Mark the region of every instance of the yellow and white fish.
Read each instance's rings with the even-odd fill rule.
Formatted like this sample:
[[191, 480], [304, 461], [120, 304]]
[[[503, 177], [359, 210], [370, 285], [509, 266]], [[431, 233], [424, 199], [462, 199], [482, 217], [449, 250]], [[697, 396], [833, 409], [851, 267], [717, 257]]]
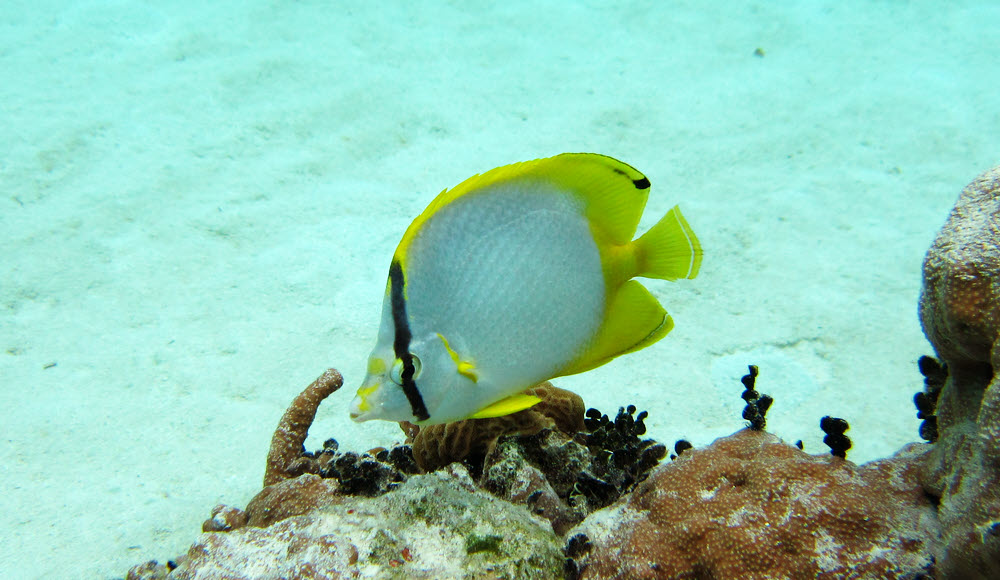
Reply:
[[671, 317], [635, 276], [672, 280], [696, 277], [702, 258], [701, 245], [676, 205], [645, 234], [633, 240], [651, 185], [643, 174], [623, 162], [599, 154], [566, 154], [500, 167], [471, 178], [437, 196], [407, 229], [391, 261], [377, 343], [369, 358], [366, 377], [350, 407], [350, 417], [356, 421], [376, 419], [431, 424], [505, 415], [530, 407], [539, 400], [522, 392], [541, 381], [594, 369], [616, 357], [646, 347], [666, 335], [674, 327]]

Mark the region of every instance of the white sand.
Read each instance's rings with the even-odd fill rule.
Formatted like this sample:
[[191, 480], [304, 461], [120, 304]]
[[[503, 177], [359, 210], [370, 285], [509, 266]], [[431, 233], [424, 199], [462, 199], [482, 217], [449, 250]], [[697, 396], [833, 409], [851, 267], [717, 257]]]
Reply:
[[569, 151], [595, 151], [619, 157], [647, 173], [654, 187], [642, 228], [679, 202], [706, 248], [703, 272], [694, 282], [649, 284], [673, 313], [677, 329], [661, 343], [588, 374], [558, 381], [608, 413], [629, 402], [650, 411], [650, 435], [670, 443], [682, 436], [701, 446], [742, 426], [739, 377], [750, 362], [761, 365], [759, 388], [777, 398], [768, 418], [771, 431], [821, 453], [819, 418], [828, 413], [850, 420], [856, 462], [883, 456], [918, 436], [912, 394], [922, 386], [915, 360], [930, 351], [915, 317], [922, 257], [963, 185], [1000, 160], [999, 7], [989, 2], [903, 2], [803, 2], [791, 10], [755, 2], [546, 2], [507, 0], [494, 9], [463, 3], [200, 2], [158, 10], [142, 2], [7, 2], [0, 8], [0, 300], [0, 369], [2, 578], [121, 577], [132, 563], [172, 557], [185, 550], [217, 501], [242, 506], [259, 489], [270, 433], [290, 399], [329, 365], [341, 368], [349, 385], [322, 408], [309, 447], [332, 435], [354, 450], [388, 444], [401, 437], [394, 424], [351, 424], [345, 411], [375, 337], [389, 258], [407, 224], [438, 191], [496, 165]]

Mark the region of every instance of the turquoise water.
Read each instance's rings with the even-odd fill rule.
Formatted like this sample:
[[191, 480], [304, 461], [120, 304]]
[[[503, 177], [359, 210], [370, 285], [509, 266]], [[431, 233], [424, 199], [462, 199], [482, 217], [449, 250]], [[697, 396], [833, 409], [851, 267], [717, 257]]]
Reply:
[[259, 487], [270, 431], [292, 396], [330, 365], [342, 369], [349, 385], [320, 410], [313, 439], [336, 436], [346, 448], [366, 449], [402, 438], [394, 424], [350, 424], [345, 409], [374, 341], [389, 259], [405, 227], [439, 191], [494, 166], [569, 151], [594, 151], [618, 157], [643, 171], [654, 185], [642, 228], [678, 202], [706, 248], [701, 276], [686, 284], [649, 283], [676, 320], [677, 328], [657, 345], [586, 374], [557, 381], [607, 412], [630, 402], [650, 411], [650, 435], [669, 443], [682, 436], [701, 446], [742, 426], [739, 376], [751, 362], [762, 367], [757, 389], [775, 396], [768, 427], [821, 453], [819, 418], [830, 413], [850, 420], [856, 462], [880, 457], [919, 437], [911, 396], [921, 386], [915, 359], [930, 352], [916, 317], [921, 259], [960, 190], [973, 176], [1000, 162], [999, 5], [991, 2], [600, 2], [408, 3], [241, 2], [189, 3], [7, 1], [0, 10], [0, 240], [0, 403], [4, 410], [0, 520], [7, 546], [0, 567], [1, 578], [118, 578], [134, 563], [183, 553], [216, 502], [243, 506]]

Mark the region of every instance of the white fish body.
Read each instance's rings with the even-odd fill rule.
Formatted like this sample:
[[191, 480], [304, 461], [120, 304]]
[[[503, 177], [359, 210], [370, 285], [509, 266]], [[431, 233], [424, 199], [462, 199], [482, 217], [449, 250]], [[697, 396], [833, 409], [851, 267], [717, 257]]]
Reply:
[[502, 167], [470, 179], [438, 196], [407, 230], [392, 260], [377, 344], [369, 359], [368, 373], [351, 406], [351, 417], [358, 421], [380, 419], [428, 424], [507, 414], [532, 406], [538, 399], [520, 393], [541, 381], [598, 367], [618, 355], [643, 348], [669, 332], [673, 322], [653, 296], [632, 277], [639, 275], [670, 279], [695, 277], [700, 264], [702, 248], [676, 207], [639, 240], [632, 240], [646, 201], [650, 182], [635, 169], [611, 158], [593, 154], [566, 154], [555, 157]]

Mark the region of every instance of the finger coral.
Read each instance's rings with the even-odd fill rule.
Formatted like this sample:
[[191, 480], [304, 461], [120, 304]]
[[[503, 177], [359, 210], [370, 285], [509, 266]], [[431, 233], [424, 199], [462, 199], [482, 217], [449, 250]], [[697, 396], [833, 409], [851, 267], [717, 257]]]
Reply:
[[289, 478], [298, 476], [304, 472], [302, 464], [297, 461], [303, 449], [303, 445], [320, 403], [343, 385], [343, 378], [336, 369], [328, 369], [312, 383], [295, 399], [282, 417], [273, 435], [267, 459], [263, 485], [268, 486]]
[[701, 449], [687, 450], [675, 461], [660, 466], [632, 494], [614, 506], [595, 513], [571, 532], [581, 578], [603, 579], [710, 578], [717, 580], [791, 578], [916, 578], [933, 566], [932, 545], [936, 533], [933, 509], [916, 480], [916, 467], [924, 452], [921, 446], [909, 446], [892, 458], [859, 467], [838, 457], [809, 455], [765, 432], [745, 429]]
[[942, 578], [983, 579], [1000, 577], [1000, 166], [977, 177], [961, 193], [952, 212], [928, 252], [924, 262], [920, 314], [924, 330], [943, 366], [921, 365], [929, 381], [926, 393], [916, 401], [922, 414], [936, 413], [933, 424], [925, 423], [923, 436], [936, 437], [933, 451], [924, 467], [923, 482], [929, 493], [940, 498], [939, 514], [944, 536], [944, 547], [938, 557]]
[[485, 419], [468, 419], [451, 423], [419, 427], [410, 423], [400, 423], [408, 437], [407, 442], [411, 445], [414, 459], [422, 471], [429, 472], [454, 462], [472, 458], [482, 459], [493, 448], [500, 437], [506, 435], [533, 435], [547, 428], [554, 428], [566, 433], [573, 434], [583, 429], [584, 403], [578, 395], [545, 382], [525, 391], [530, 395], [540, 398], [541, 402], [528, 409], [505, 416]]

